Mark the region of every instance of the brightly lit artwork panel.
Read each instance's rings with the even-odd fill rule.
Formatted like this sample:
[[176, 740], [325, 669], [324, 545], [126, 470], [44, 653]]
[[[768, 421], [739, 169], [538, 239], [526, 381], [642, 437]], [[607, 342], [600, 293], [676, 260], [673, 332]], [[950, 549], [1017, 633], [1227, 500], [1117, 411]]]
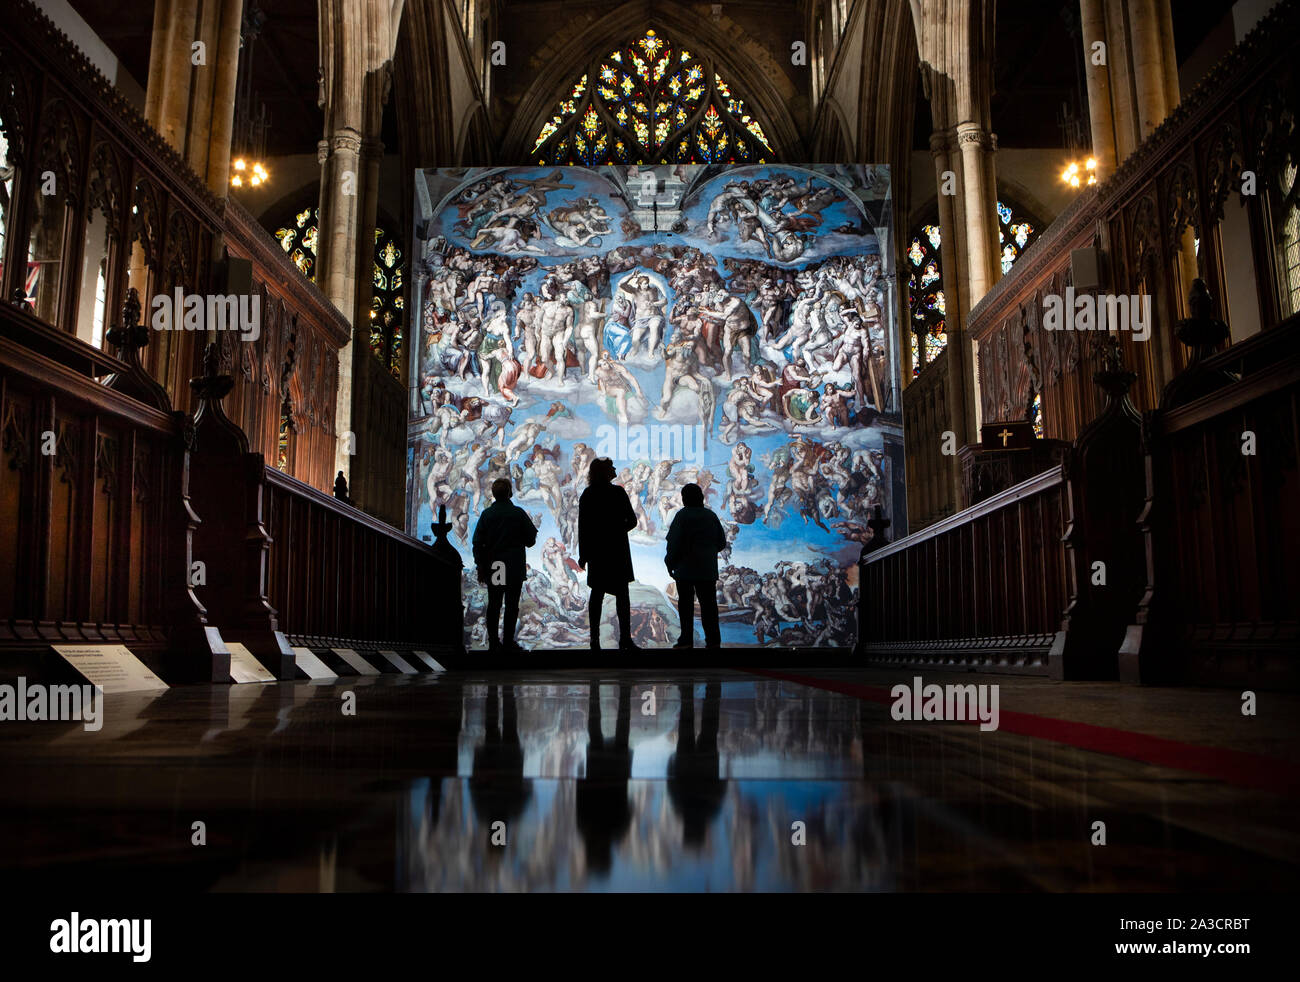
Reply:
[[[699, 484], [728, 534], [718, 585], [724, 645], [844, 646], [856, 638], [856, 564], [876, 511], [902, 529], [902, 450], [892, 262], [888, 260], [889, 203], [886, 167], [545, 167], [418, 172], [413, 308], [419, 313], [411, 364], [408, 457], [408, 532], [427, 541], [441, 506], [466, 562], [466, 643], [483, 646], [486, 592], [474, 575], [469, 543], [494, 479], [506, 476], [539, 530], [522, 599], [518, 641], [533, 648], [585, 647], [589, 641], [586, 576], [577, 567], [577, 505], [593, 457], [612, 457], [639, 523], [630, 536], [636, 580], [631, 586], [633, 637], [642, 646], [670, 645], [679, 635], [676, 588], [664, 564], [665, 536], [685, 483]], [[616, 638], [611, 602], [601, 625], [606, 646]]]

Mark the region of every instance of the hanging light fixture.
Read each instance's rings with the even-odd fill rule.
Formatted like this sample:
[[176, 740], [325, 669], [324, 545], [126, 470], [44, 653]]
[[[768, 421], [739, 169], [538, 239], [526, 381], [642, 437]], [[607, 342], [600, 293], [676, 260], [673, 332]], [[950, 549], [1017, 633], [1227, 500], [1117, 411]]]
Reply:
[[265, 20], [265, 15], [255, 2], [245, 8], [241, 28], [241, 45], [243, 49], [238, 79], [232, 146], [235, 151], [231, 166], [231, 187], [257, 189], [269, 183], [270, 175], [264, 163], [266, 136], [270, 126], [270, 120], [264, 103], [255, 97], [252, 87], [254, 47]]
[[1071, 161], [1061, 174], [1061, 181], [1072, 189], [1076, 189], [1097, 184], [1097, 160], [1093, 157], [1089, 157], [1081, 164], [1076, 161]]

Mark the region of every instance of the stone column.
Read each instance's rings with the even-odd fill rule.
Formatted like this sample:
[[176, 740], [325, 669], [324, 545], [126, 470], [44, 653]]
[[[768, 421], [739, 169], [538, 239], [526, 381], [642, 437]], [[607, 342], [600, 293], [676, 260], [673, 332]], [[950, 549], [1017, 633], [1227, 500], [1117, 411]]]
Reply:
[[1155, 16], [1158, 21], [1161, 39], [1160, 44], [1165, 75], [1165, 89], [1168, 112], [1172, 112], [1181, 102], [1181, 83], [1179, 75], [1172, 19], [1171, 0], [1155, 0]]
[[1081, 21], [1092, 148], [1092, 152], [1098, 163], [1099, 181], [1112, 174], [1116, 166], [1115, 132], [1111, 104], [1110, 77], [1107, 65], [1095, 65], [1093, 58], [1093, 44], [1099, 41], [1107, 43], [1106, 23], [1102, 0], [1081, 0]]
[[[317, 262], [317, 284], [323, 293], [353, 324], [353, 340], [339, 351], [339, 385], [337, 398], [335, 432], [341, 436], [352, 430], [352, 387], [354, 352], [358, 330], [355, 317], [357, 255], [360, 212], [359, 194], [362, 187], [360, 164], [361, 136], [356, 130], [344, 127], [318, 145], [318, 158], [322, 165], [321, 192], [319, 210]], [[350, 457], [341, 439], [337, 444], [335, 469], [350, 478]]]
[[1136, 89], [1139, 142], [1150, 136], [1173, 108], [1168, 102], [1166, 90], [1166, 73], [1162, 48], [1164, 39], [1160, 20], [1157, 16], [1154, 0], [1130, 0], [1129, 21], [1131, 32], [1132, 65]]
[[998, 260], [995, 181], [992, 157], [992, 137], [981, 125], [971, 122], [963, 122], [957, 126], [958, 141], [963, 163], [964, 207], [967, 239], [968, 303], [972, 309], [1000, 277], [1001, 266]]
[[212, 99], [211, 124], [207, 149], [208, 165], [206, 175], [209, 188], [222, 197], [226, 195], [232, 154], [233, 122], [235, 108], [240, 48], [240, 36], [243, 0], [224, 0], [220, 24], [220, 40], [222, 56], [216, 69]]
[[190, 91], [193, 84], [192, 46], [196, 38], [196, 28], [198, 0], [156, 0], [155, 14], [146, 97], [146, 118], [171, 146], [184, 156]]
[[[240, 30], [243, 0], [156, 0], [145, 108], [146, 120], [175, 148], [215, 194], [224, 197], [227, 192], [236, 86], [240, 49]], [[203, 43], [203, 63], [195, 64], [195, 43]]]
[[[373, 253], [373, 215], [377, 196], [382, 112], [391, 78], [393, 54], [403, 5], [382, 0], [320, 0], [320, 104], [326, 119], [319, 157], [322, 164], [317, 281], [323, 293], [352, 324], [352, 341], [339, 352], [339, 386], [337, 394], [336, 431], [340, 436], [359, 430], [353, 419], [353, 392], [358, 337], [368, 348], [370, 259]], [[351, 481], [351, 457], [340, 440], [336, 454], [336, 469]]]
[[960, 272], [965, 268], [963, 244], [965, 239], [964, 216], [959, 218], [960, 210], [957, 206], [957, 196], [942, 194], [945, 173], [954, 172], [957, 189], [962, 190], [963, 170], [960, 157], [954, 153], [953, 140], [955, 134], [950, 130], [931, 134], [930, 144], [939, 189], [938, 202], [939, 223], [941, 230], [940, 254], [945, 298], [946, 316], [955, 327], [965, 315], [967, 289]]
[[[377, 223], [380, 166], [384, 147], [378, 140], [362, 140], [359, 161], [362, 194], [358, 210], [358, 225], [355, 251], [354, 350], [352, 357], [353, 401], [355, 406], [363, 407], [373, 403], [370, 389], [388, 370], [376, 362], [370, 348], [370, 331], [382, 323], [372, 318], [371, 302], [374, 294], [374, 240]], [[359, 444], [349, 463], [357, 469], [346, 471], [355, 497], [370, 509], [382, 498], [382, 490], [375, 486], [383, 477], [383, 450], [375, 442], [372, 430]]]
[[1107, 69], [1109, 73], [1117, 165], [1121, 163], [1133, 152], [1140, 141], [1135, 89], [1133, 83], [1131, 53], [1129, 42], [1127, 0], [1105, 0], [1107, 32]]

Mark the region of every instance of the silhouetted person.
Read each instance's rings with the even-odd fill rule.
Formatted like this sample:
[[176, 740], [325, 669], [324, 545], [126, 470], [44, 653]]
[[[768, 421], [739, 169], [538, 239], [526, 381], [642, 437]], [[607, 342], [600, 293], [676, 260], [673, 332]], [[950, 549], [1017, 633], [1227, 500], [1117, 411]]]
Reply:
[[[488, 688], [485, 709], [485, 741], [474, 751], [473, 768], [468, 784], [471, 801], [481, 822], [488, 825], [497, 821], [512, 822], [522, 814], [531, 794], [531, 785], [523, 776], [524, 756], [518, 730], [514, 688], [508, 685]], [[498, 729], [498, 694], [502, 702], [500, 731]], [[499, 851], [490, 850], [489, 855]]]
[[[472, 546], [480, 583], [486, 584], [488, 591], [486, 623], [490, 651], [522, 651], [515, 639], [520, 594], [526, 572], [525, 549], [536, 543], [537, 529], [525, 511], [511, 502], [512, 490], [509, 480], [499, 479], [492, 483], [493, 503], [481, 515], [474, 533]], [[504, 603], [504, 631], [498, 637], [503, 599]]]
[[669, 759], [667, 771], [667, 788], [670, 800], [683, 820], [685, 844], [695, 849], [703, 844], [708, 825], [720, 810], [725, 794], [725, 781], [719, 777], [720, 756], [717, 744], [720, 708], [720, 683], [713, 682], [706, 685], [700, 734], [696, 739], [694, 723], [694, 684], [679, 685], [681, 712], [679, 717], [677, 750]]
[[615, 733], [612, 741], [606, 741], [602, 733], [599, 682], [594, 680], [589, 687], [588, 730], [585, 776], [576, 782], [576, 821], [584, 842], [588, 867], [595, 872], [606, 873], [611, 867], [613, 845], [622, 839], [633, 820], [628, 791], [633, 754], [629, 746], [631, 706], [631, 683], [620, 683], [619, 688]]
[[438, 686], [428, 691], [433, 708], [423, 725], [427, 740], [423, 740], [428, 757], [422, 757], [429, 780], [429, 787], [426, 793], [425, 808], [431, 828], [437, 826], [441, 812], [443, 779], [457, 779], [459, 758], [459, 737], [463, 715], [464, 688], [461, 684], [440, 682]]
[[630, 631], [630, 605], [628, 584], [634, 579], [627, 532], [637, 527], [637, 520], [626, 491], [612, 482], [617, 473], [610, 458], [596, 458], [589, 467], [588, 483], [579, 500], [579, 567], [587, 571], [591, 595], [589, 603], [590, 645], [593, 650], [599, 650], [601, 614], [606, 593], [615, 596], [620, 635], [619, 646], [620, 650], [636, 650]]
[[692, 482], [681, 489], [683, 507], [674, 515], [667, 534], [666, 564], [677, 585], [680, 626], [680, 636], [673, 648], [693, 648], [693, 624], [695, 599], [699, 600], [701, 620], [707, 648], [714, 649], [721, 647], [717, 600], [718, 556], [727, 546], [725, 532], [716, 514], [706, 507], [702, 489]]

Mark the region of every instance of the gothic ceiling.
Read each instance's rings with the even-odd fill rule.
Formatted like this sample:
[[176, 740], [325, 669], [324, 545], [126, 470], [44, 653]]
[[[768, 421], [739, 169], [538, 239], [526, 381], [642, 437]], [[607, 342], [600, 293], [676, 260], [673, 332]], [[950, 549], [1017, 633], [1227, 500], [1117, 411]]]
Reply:
[[[1059, 120], [1063, 106], [1083, 119], [1087, 108], [1079, 104], [1078, 0], [998, 0], [993, 126], [1003, 147], [1061, 146], [1063, 137]], [[266, 107], [271, 121], [267, 150], [270, 155], [314, 152], [324, 121], [317, 104], [318, 0], [260, 0], [267, 17], [255, 49], [253, 88]], [[509, 83], [510, 77], [525, 68], [532, 70], [548, 39], [625, 6], [624, 0], [499, 0], [498, 24], [523, 55], [503, 75], [496, 97], [502, 126], [513, 116], [526, 87]], [[153, 11], [150, 0], [71, 0], [72, 5], [111, 49], [142, 88], [147, 82]], [[743, 0], [716, 5], [692, 4], [706, 18], [722, 16], [752, 48], [785, 55], [791, 37], [802, 36], [803, 14], [792, 16], [792, 7], [807, 10], [807, 0]], [[1175, 31], [1180, 63], [1221, 23], [1233, 0], [1202, 0], [1194, 17], [1175, 15]], [[807, 88], [787, 57], [771, 57], [763, 67], [775, 88], [789, 90], [788, 108], [795, 119], [807, 118]], [[917, 107], [916, 147], [928, 147], [929, 109], [922, 101]], [[385, 145], [396, 148], [397, 130], [389, 114], [385, 128]]]

